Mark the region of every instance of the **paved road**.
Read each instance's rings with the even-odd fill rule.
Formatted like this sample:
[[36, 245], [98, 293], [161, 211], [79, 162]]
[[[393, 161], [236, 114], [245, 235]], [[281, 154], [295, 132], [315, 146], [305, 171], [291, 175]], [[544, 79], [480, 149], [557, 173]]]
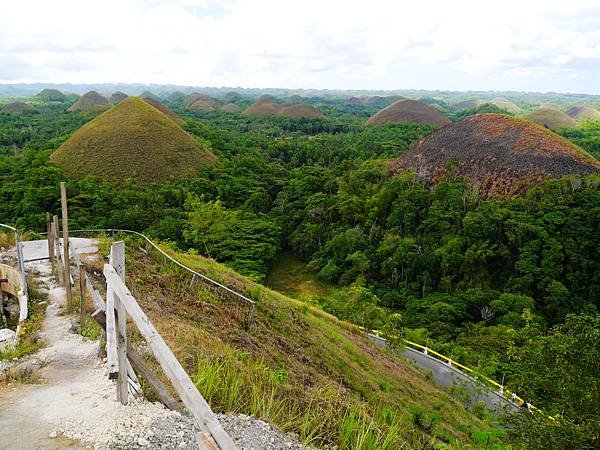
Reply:
[[[517, 406], [501, 395], [484, 386], [456, 368], [441, 361], [412, 348], [404, 347], [396, 351], [405, 358], [412, 361], [419, 367], [430, 372], [435, 383], [441, 387], [449, 389], [455, 385], [461, 385], [465, 388], [465, 392], [469, 395], [471, 404], [474, 405], [478, 402], [484, 402], [487, 408], [499, 414], [507, 410], [515, 410]], [[387, 345], [386, 340], [378, 336], [369, 334], [369, 338], [376, 343], [383, 346]]]

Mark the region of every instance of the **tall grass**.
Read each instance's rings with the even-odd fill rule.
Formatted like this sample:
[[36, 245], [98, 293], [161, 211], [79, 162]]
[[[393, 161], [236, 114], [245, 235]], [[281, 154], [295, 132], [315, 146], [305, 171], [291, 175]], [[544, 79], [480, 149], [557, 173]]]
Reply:
[[284, 369], [274, 370], [261, 361], [252, 359], [244, 352], [236, 354], [232, 352], [218, 357], [199, 356], [197, 370], [193, 380], [202, 394], [215, 410], [249, 414], [276, 424], [284, 431], [297, 433], [306, 445], [336, 444], [340, 449], [373, 450], [397, 449], [407, 445], [411, 448], [426, 447], [428, 439], [413, 424], [410, 417], [371, 408], [357, 398], [348, 399], [347, 395], [341, 393], [342, 387], [334, 385], [300, 389], [287, 381]]

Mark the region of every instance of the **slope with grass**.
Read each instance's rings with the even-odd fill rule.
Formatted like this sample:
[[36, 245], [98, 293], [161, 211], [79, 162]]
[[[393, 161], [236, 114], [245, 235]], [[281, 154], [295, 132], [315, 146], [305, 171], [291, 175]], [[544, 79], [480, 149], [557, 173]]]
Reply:
[[128, 98], [128, 95], [122, 92], [118, 91], [112, 94], [109, 99], [110, 103], [115, 104], [119, 103], [125, 99]]
[[271, 96], [263, 96], [244, 111], [243, 114], [253, 117], [267, 117], [274, 116], [290, 118], [324, 119], [326, 117], [317, 108], [311, 105], [303, 104], [299, 104], [285, 105], [277, 103]]
[[198, 101], [202, 101], [209, 105], [213, 108], [217, 108], [221, 105], [217, 100], [210, 96], [206, 94], [198, 93], [192, 93], [186, 97], [186, 105], [191, 106]]
[[172, 120], [179, 125], [181, 125], [184, 123], [183, 119], [176, 114], [176, 113], [166, 106], [159, 101], [152, 98], [144, 97], [143, 100], [164, 114]]
[[[185, 254], [170, 253], [185, 264], [256, 300], [257, 306], [251, 331], [244, 330], [248, 307], [230, 298], [221, 297], [213, 290], [199, 283], [189, 289], [189, 275], [161, 264], [158, 260], [137, 251], [127, 259], [133, 263], [127, 268], [134, 295], [178, 357], [214, 410], [249, 413], [265, 419], [286, 431], [294, 431], [307, 444], [318, 446], [337, 445], [341, 448], [371, 449], [428, 448], [448, 442], [459, 448], [472, 444], [471, 436], [488, 427], [447, 394], [433, 386], [426, 375], [405, 361], [374, 345], [356, 329], [319, 310], [265, 288], [206, 258]], [[138, 247], [128, 244], [131, 253]]]
[[547, 105], [544, 105], [536, 110], [524, 116], [523, 118], [552, 130], [576, 128], [578, 126], [577, 121], [560, 110], [559, 108]]
[[19, 113], [25, 111], [32, 110], [33, 108], [29, 105], [25, 103], [21, 102], [13, 102], [15, 103], [10, 103], [0, 109], [0, 113]]
[[66, 100], [67, 96], [57, 89], [53, 89], [47, 88], [39, 92], [34, 98], [35, 99], [42, 102], [62, 102]]
[[600, 120], [600, 111], [591, 107], [583, 105], [584, 106], [575, 106], [566, 111], [567, 115], [578, 121], [589, 120]]
[[420, 141], [407, 152], [395, 160], [390, 165], [393, 174], [401, 170], [413, 170], [433, 181], [448, 172], [448, 164], [455, 165], [456, 175], [463, 176], [478, 187], [483, 194], [489, 196], [514, 195], [521, 192], [532, 183], [544, 178], [557, 178], [573, 174], [586, 175], [600, 172], [600, 162], [588, 153], [561, 137], [539, 126], [523, 120], [500, 114], [479, 114], [442, 128], [431, 136]]
[[130, 97], [83, 126], [52, 154], [50, 160], [63, 168], [68, 176], [78, 179], [91, 175], [101, 179], [120, 182], [128, 178], [141, 183], [162, 183], [169, 180], [194, 177], [201, 165], [214, 163], [217, 159], [208, 149], [202, 146], [168, 117], [151, 105], [136, 97]]
[[495, 106], [501, 110], [513, 114], [518, 114], [522, 112], [522, 109], [514, 103], [504, 98], [498, 97], [499, 98], [487, 99], [478, 99], [468, 100], [454, 104], [453, 107], [456, 109], [475, 109], [482, 106], [487, 104]]
[[442, 126], [450, 123], [450, 120], [435, 108], [431, 106], [415, 100], [405, 99], [401, 99], [378, 112], [366, 121], [366, 125], [377, 125], [387, 123], [405, 123], [428, 124]]
[[89, 91], [78, 99], [75, 103], [68, 108], [68, 111], [72, 112], [75, 111], [82, 111], [87, 110], [95, 106], [107, 106], [111, 103], [107, 98], [101, 95], [95, 91]]

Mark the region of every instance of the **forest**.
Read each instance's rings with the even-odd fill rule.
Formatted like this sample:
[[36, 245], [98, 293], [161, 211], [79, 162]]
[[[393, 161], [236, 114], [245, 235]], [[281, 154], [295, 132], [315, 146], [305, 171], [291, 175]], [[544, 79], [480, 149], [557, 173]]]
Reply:
[[[431, 186], [415, 173], [390, 174], [387, 163], [436, 130], [436, 126], [409, 124], [362, 125], [377, 107], [353, 106], [337, 99], [311, 98], [328, 119], [257, 118], [217, 111], [205, 113], [184, 108], [179, 102], [168, 105], [185, 120], [183, 128], [217, 155], [219, 164], [202, 167], [197, 178], [142, 186], [129, 179], [115, 184], [88, 177], [81, 180], [67, 179], [70, 202], [70, 228], [121, 228], [140, 231], [183, 251], [210, 257], [263, 284], [284, 254], [292, 254], [317, 281], [331, 287], [326, 293], [301, 298], [341, 318], [369, 329], [385, 330], [427, 345], [505, 384], [560, 421], [560, 427], [526, 413], [506, 421], [511, 443], [528, 448], [598, 448], [600, 444], [600, 175], [575, 176], [541, 182], [513, 198], [485, 198], [449, 167], [443, 179]], [[50, 154], [97, 112], [65, 112], [63, 107], [48, 103], [19, 114], [0, 114], [0, 220], [34, 232], [45, 232], [45, 211], [59, 211], [59, 182], [66, 179], [61, 169], [48, 161]], [[589, 122], [580, 128], [559, 131], [567, 139], [600, 158], [600, 122]], [[447, 113], [456, 120], [481, 112], [499, 112], [491, 105]]]

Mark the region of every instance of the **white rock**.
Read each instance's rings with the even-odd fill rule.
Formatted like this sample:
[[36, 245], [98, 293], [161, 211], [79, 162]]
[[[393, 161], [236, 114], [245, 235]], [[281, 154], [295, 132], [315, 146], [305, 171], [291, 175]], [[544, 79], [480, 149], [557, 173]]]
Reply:
[[137, 439], [137, 444], [142, 447], [147, 447], [149, 445], [149, 441], [144, 438], [141, 438], [141, 437]]
[[8, 329], [0, 329], [0, 350], [5, 351], [14, 348], [16, 341], [16, 335], [15, 331]]
[[54, 430], [49, 433], [49, 438], [53, 439], [57, 437], [57, 432]]

